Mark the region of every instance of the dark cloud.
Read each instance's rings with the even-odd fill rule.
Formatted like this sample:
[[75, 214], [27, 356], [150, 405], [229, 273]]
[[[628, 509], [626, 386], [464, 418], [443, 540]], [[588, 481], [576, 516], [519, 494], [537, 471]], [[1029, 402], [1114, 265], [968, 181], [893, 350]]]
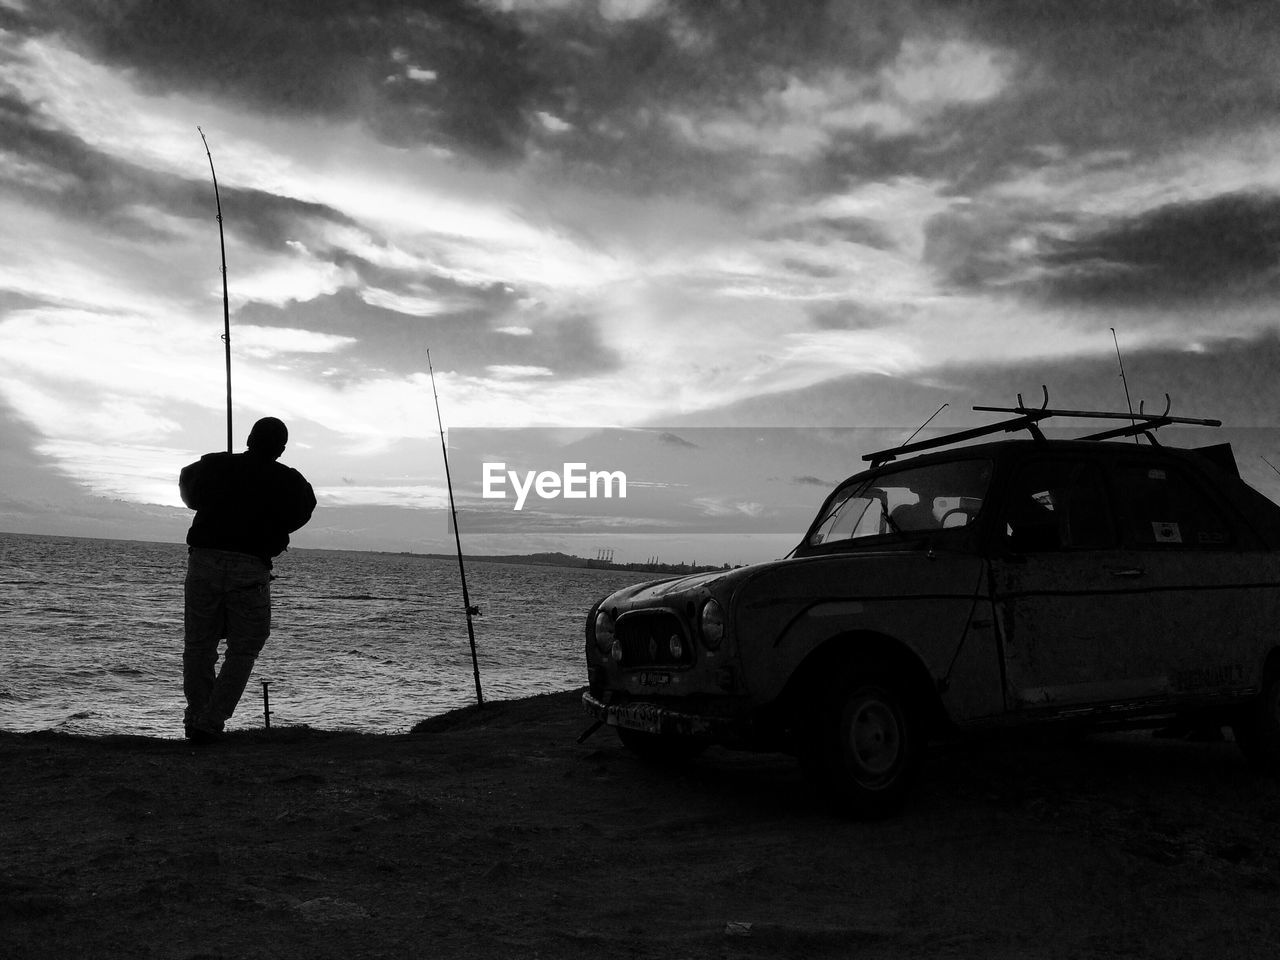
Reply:
[[[872, 145], [876, 151], [892, 150], [891, 170], [947, 180], [956, 195], [971, 195], [1009, 177], [1052, 168], [1067, 159], [1111, 154], [1127, 165], [1203, 142], [1207, 137], [1232, 135], [1271, 121], [1280, 105], [1280, 83], [1273, 67], [1280, 37], [1280, 5], [1242, 0], [1046, 0], [1032, 4], [982, 0], [960, 4], [935, 0], [918, 5], [918, 23], [991, 46], [1002, 53], [1012, 72], [1006, 89], [987, 103], [956, 106], [935, 120], [930, 136]], [[880, 166], [858, 160], [864, 143], [855, 143], [840, 156], [845, 169], [869, 173]]]
[[1026, 268], [1026, 258], [1011, 255], [1009, 248], [1013, 239], [1031, 229], [1044, 229], [1043, 214], [1031, 225], [1016, 220], [1012, 210], [963, 208], [934, 215], [925, 225], [924, 263], [934, 270], [945, 283], [964, 288], [1004, 285]]
[[1097, 303], [1161, 303], [1222, 298], [1248, 299], [1276, 291], [1280, 274], [1280, 195], [1230, 194], [1195, 203], [1168, 205], [1077, 239], [1052, 242], [1040, 262], [1051, 271], [1049, 278], [1039, 284], [1051, 297]]
[[82, 489], [59, 470], [55, 460], [37, 452], [37, 448], [44, 438], [17, 414], [16, 410], [4, 399], [0, 397], [0, 475], [4, 475], [7, 492], [16, 497], [40, 497], [54, 503], [69, 501], [82, 493]]
[[[94, 149], [70, 131], [50, 127], [31, 106], [9, 92], [0, 92], [0, 141], [19, 163], [6, 165], [0, 173], [0, 189], [18, 194], [25, 203], [34, 203], [85, 222], [99, 224], [125, 237], [167, 240], [169, 234], [145, 212], [157, 209], [178, 218], [215, 220], [216, 209], [214, 191], [197, 132], [192, 128], [193, 180], [148, 169]], [[308, 235], [307, 224], [322, 221], [340, 224], [353, 224], [350, 218], [327, 206], [219, 183], [225, 231], [264, 249], [278, 250], [286, 240]]]
[[126, 212], [132, 205], [155, 194], [162, 178], [100, 153], [69, 132], [49, 128], [39, 118], [34, 108], [9, 91], [0, 90], [0, 140], [17, 163], [6, 164], [0, 174], [0, 188], [18, 195], [26, 202], [73, 214], [79, 219], [111, 225], [127, 235], [158, 236], [158, 231], [140, 223]]
[[671, 125], [671, 116], [755, 108], [764, 94], [781, 92], [795, 77], [821, 77], [829, 69], [873, 71], [893, 57], [911, 15], [893, 0], [831, 0], [793, 5], [754, 0], [713, 3], [691, 0], [661, 5], [649, 16], [618, 23], [601, 15], [594, 3], [505, 12], [476, 0], [295, 0], [252, 6], [231, 0], [122, 0], [112, 3], [49, 2], [32, 15], [28, 30], [54, 33], [92, 59], [126, 69], [140, 87], [157, 92], [188, 91], [267, 114], [316, 117], [364, 123], [379, 139], [392, 144], [430, 144], [493, 163], [536, 157], [543, 172], [567, 167], [579, 184], [601, 179], [630, 189], [732, 186], [731, 173], [748, 174], [758, 159], [749, 148], [734, 157], [692, 145]]
[[[917, 175], [950, 181], [957, 192], [972, 193], [1012, 173], [1037, 169], [1071, 156], [1110, 150], [1140, 157], [1214, 133], [1250, 128], [1280, 108], [1280, 84], [1272, 67], [1280, 26], [1280, 4], [1175, 0], [1048, 0], [1042, 3], [846, 0], [782, 4], [766, 0], [671, 0], [643, 17], [618, 23], [601, 15], [595, 2], [504, 10], [478, 0], [302, 0], [251, 5], [233, 0], [127, 0], [92, 4], [50, 0], [30, 15], [24, 30], [53, 32], [92, 58], [126, 69], [138, 85], [154, 91], [190, 91], [262, 113], [360, 122], [388, 144], [438, 146], [486, 162], [534, 161], [536, 174], [640, 192], [694, 190], [750, 204], [763, 166], [786, 165], [793, 188], [816, 195], [889, 175]], [[754, 146], [699, 145], [683, 135], [673, 118], [758, 117], [763, 104], [797, 80], [821, 86], [833, 70], [873, 79], [911, 37], [960, 38], [991, 45], [1013, 71], [1009, 87], [991, 101], [952, 105], [918, 131], [898, 136], [860, 129], [837, 135], [816, 162], [761, 157]], [[878, 246], [883, 237], [850, 238]]]
[[52, 301], [46, 299], [34, 297], [16, 291], [0, 289], [0, 317], [3, 317], [11, 312], [49, 305]]
[[194, 91], [270, 114], [361, 120], [390, 142], [431, 142], [479, 156], [502, 157], [520, 149], [527, 120], [521, 106], [539, 84], [525, 67], [520, 34], [483, 6], [454, 0], [402, 3], [344, 0], [294, 0], [253, 5], [228, 0], [127, 0], [104, 4], [52, 3], [41, 9], [39, 26], [56, 32], [91, 57], [130, 70], [140, 86], [157, 92]]
[[959, 288], [1003, 291], [1046, 301], [1118, 306], [1201, 305], [1209, 303], [1248, 303], [1273, 294], [1280, 282], [1280, 194], [1251, 192], [1226, 194], [1199, 201], [1163, 205], [1126, 218], [1114, 217], [1101, 224], [1075, 214], [1018, 207], [974, 206], [933, 216], [926, 226], [925, 261], [945, 283]]
[[[538, 137], [538, 154], [554, 157], [581, 182], [603, 181], [630, 190], [698, 191], [742, 204], [758, 199], [752, 185], [764, 162], [754, 147], [703, 146], [686, 138], [671, 121], [673, 117], [697, 122], [721, 115], [754, 116], [768, 95], [777, 95], [798, 78], [821, 85], [829, 71], [872, 72], [894, 57], [911, 16], [908, 6], [891, 0], [826, 0], [796, 4], [751, 0], [711, 3], [698, 0], [662, 4], [656, 16], [617, 25], [583, 13], [594, 3], [524, 18], [531, 60], [539, 74], [551, 79], [536, 107], [569, 125], [568, 129]], [[811, 176], [801, 173], [798, 182], [810, 193], [828, 178], [821, 164]]]
[[885, 328], [896, 324], [899, 320], [884, 310], [854, 301], [842, 301], [809, 308], [808, 312], [813, 325], [819, 329], [836, 330], [868, 330]]

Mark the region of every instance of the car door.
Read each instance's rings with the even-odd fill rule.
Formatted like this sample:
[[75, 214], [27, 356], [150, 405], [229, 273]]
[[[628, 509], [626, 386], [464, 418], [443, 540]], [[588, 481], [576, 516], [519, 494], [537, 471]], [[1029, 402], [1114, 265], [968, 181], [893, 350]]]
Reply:
[[1103, 703], [1155, 695], [1164, 682], [1129, 661], [1125, 644], [1146, 629], [1142, 621], [1148, 604], [1139, 591], [1146, 571], [1120, 541], [1118, 518], [1109, 494], [1102, 459], [1088, 456], [1041, 455], [1020, 463], [1006, 484], [991, 565], [993, 599], [1000, 628], [1007, 710], [1061, 712]]
[[1083, 459], [1043, 458], [1024, 464], [1015, 476], [1005, 501], [1005, 545], [993, 561], [993, 591], [1001, 624], [1007, 707], [1017, 711], [1064, 712], [1210, 699], [1250, 692], [1269, 639], [1262, 635], [1274, 619], [1275, 587], [1258, 568], [1260, 552], [1247, 549], [1247, 532], [1229, 520], [1228, 511], [1189, 466], [1153, 452], [1126, 451], [1121, 455]]
[[1112, 476], [1123, 541], [1127, 546], [1138, 626], [1116, 650], [1116, 662], [1131, 675], [1146, 677], [1153, 690], [1178, 700], [1207, 699], [1252, 690], [1265, 652], [1272, 644], [1276, 610], [1275, 576], [1246, 529], [1231, 521], [1231, 511], [1190, 464], [1154, 457], [1137, 456], [1114, 463]]

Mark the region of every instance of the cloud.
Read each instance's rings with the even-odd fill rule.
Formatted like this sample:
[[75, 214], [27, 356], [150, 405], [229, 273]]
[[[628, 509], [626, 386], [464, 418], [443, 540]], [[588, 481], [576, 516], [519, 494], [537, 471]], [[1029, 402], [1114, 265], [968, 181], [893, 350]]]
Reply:
[[814, 305], [807, 311], [815, 327], [822, 330], [872, 330], [901, 323], [904, 318], [892, 316], [888, 310], [852, 299]]
[[345, 483], [341, 486], [320, 486], [315, 489], [319, 508], [337, 508], [354, 506], [367, 507], [374, 506], [417, 509], [445, 509], [449, 504], [447, 488], [431, 485], [394, 486], [386, 485], [361, 485], [353, 483]]
[[238, 325], [233, 338], [237, 348], [250, 356], [261, 359], [269, 359], [285, 354], [330, 354], [356, 343], [355, 338], [329, 335], [301, 329], [262, 327]]
[[711, 496], [695, 498], [690, 502], [703, 516], [718, 518], [744, 517], [754, 519], [764, 516], [767, 512], [766, 507], [761, 503], [749, 501], [731, 501], [724, 498]]
[[1235, 299], [1259, 297], [1274, 292], [1280, 277], [1280, 195], [1231, 194], [1197, 202], [1170, 204], [1081, 236], [1050, 242], [1040, 260], [1047, 270], [1041, 286], [1055, 298], [1109, 303], [1165, 303], [1182, 300], [1201, 301], [1231, 294]]
[[537, 366], [508, 364], [510, 365], [488, 365], [485, 370], [491, 375], [499, 379], [520, 379], [550, 377], [553, 371], [548, 368]]
[[[111, 8], [57, 3], [31, 16], [34, 28], [59, 35], [107, 63], [130, 71], [150, 90], [209, 96], [268, 114], [318, 117], [333, 121], [359, 121], [386, 142], [403, 144], [428, 142], [499, 160], [519, 152], [527, 122], [522, 106], [541, 84], [520, 58], [520, 37], [505, 18], [468, 3], [390, 4], [355, 12], [349, 3], [318, 0], [302, 8], [271, 6], [253, 12], [233, 2], [206, 3], [195, 0], [136, 0]], [[488, 69], [498, 61], [502, 70]]]

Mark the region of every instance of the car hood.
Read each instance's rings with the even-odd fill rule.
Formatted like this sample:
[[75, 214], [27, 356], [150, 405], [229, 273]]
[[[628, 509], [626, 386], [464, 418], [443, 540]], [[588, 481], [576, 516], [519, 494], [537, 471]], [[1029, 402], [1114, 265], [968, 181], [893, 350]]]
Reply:
[[746, 581], [778, 574], [786, 581], [772, 588], [788, 592], [812, 592], [804, 585], [808, 574], [838, 563], [843, 581], [856, 579], [854, 571], [876, 569], [886, 562], [924, 556], [932, 552], [926, 549], [928, 544], [913, 541], [905, 544], [846, 552], [829, 552], [762, 562], [729, 570], [715, 571], [643, 582], [622, 588], [601, 601], [601, 608], [632, 609], [639, 607], [672, 605], [674, 598], [715, 594], [724, 602]]
[[728, 588], [755, 572], [773, 565], [781, 561], [763, 563], [726, 570], [708, 572], [644, 582], [625, 587], [608, 596], [602, 605], [608, 606], [619, 605], [628, 607], [652, 605], [660, 605], [668, 598], [709, 591], [717, 587]]

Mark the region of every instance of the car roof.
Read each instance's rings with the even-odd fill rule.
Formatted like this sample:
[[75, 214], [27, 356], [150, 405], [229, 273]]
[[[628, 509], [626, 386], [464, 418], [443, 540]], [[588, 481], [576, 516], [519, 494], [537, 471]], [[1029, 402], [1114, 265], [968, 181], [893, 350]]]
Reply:
[[960, 444], [935, 451], [877, 463], [849, 476], [834, 488], [839, 490], [854, 482], [878, 475], [937, 464], [977, 459], [998, 461], [1038, 454], [1066, 454], [1091, 458], [1146, 460], [1157, 459], [1190, 461], [1201, 467], [1209, 465], [1219, 480], [1233, 480], [1243, 486], [1229, 444], [1217, 444], [1201, 448], [1174, 447], [1161, 444], [1137, 444], [1115, 440], [1062, 439], [1047, 437], [1042, 439], [1016, 438], [969, 444]]
[[1177, 447], [1160, 444], [1137, 444], [1115, 440], [1061, 439], [1047, 437], [1042, 439], [1016, 438], [952, 446], [939, 450], [877, 464], [852, 475], [833, 488], [818, 516], [837, 495], [851, 484], [882, 475], [931, 465], [978, 459], [994, 461], [1023, 460], [1041, 454], [1060, 454], [1115, 461], [1144, 462], [1178, 462], [1188, 465], [1237, 512], [1239, 522], [1245, 523], [1267, 549], [1280, 549], [1280, 506], [1253, 488], [1240, 477], [1230, 446], [1223, 443], [1197, 448]]

